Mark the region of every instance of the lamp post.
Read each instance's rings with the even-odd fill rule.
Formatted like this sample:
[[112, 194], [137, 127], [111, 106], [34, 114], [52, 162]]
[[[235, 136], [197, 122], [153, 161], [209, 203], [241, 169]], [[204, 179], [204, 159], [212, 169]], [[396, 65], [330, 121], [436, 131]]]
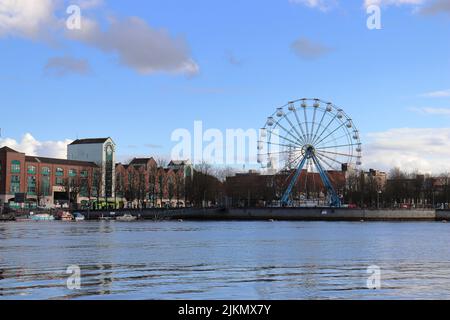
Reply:
[[380, 196], [382, 193], [382, 192], [380, 189], [377, 193], [377, 209], [380, 209]]

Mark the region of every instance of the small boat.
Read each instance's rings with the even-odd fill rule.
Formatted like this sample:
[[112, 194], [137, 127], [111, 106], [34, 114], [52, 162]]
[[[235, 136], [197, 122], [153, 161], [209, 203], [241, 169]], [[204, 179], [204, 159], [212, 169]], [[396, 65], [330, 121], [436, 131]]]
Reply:
[[78, 222], [80, 221], [84, 221], [85, 220], [85, 216], [80, 213], [74, 213], [74, 220]]
[[74, 220], [74, 216], [68, 212], [63, 212], [58, 215], [59, 220], [64, 221], [72, 221]]
[[53, 216], [49, 214], [36, 214], [31, 216], [31, 220], [36, 221], [51, 221], [55, 220], [54, 216]]
[[120, 216], [115, 219], [118, 221], [127, 222], [136, 221], [137, 219], [138, 218], [130, 214], [125, 214], [122, 216]]

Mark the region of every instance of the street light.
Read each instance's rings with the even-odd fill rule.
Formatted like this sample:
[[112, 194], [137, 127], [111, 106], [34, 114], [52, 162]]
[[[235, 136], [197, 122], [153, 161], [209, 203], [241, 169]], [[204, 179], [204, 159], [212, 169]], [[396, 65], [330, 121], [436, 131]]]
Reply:
[[382, 193], [382, 192], [380, 189], [377, 193], [377, 209], [380, 209], [380, 196]]

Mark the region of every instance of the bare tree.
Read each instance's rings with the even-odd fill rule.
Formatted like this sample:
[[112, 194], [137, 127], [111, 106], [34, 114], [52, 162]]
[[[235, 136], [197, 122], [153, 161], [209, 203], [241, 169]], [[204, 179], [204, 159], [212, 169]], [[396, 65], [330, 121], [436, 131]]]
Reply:
[[93, 170], [92, 181], [92, 183], [93, 193], [96, 198], [97, 204], [95, 209], [100, 209], [101, 207], [99, 208], [100, 204], [100, 198], [102, 197], [103, 181], [103, 174], [104, 170], [102, 165], [100, 164], [98, 167]]
[[149, 195], [151, 199], [153, 208], [154, 207], [156, 207], [157, 191], [157, 187], [158, 169], [156, 165], [151, 165], [148, 169], [148, 189]]
[[176, 195], [177, 207], [181, 206], [180, 205], [180, 200], [184, 197], [185, 189], [185, 178], [183, 170], [179, 169], [175, 174], [175, 191]]

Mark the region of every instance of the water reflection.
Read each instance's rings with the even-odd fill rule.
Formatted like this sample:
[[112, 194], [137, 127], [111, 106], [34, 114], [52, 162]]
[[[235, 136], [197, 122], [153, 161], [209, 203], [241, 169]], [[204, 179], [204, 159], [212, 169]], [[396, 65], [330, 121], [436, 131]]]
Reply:
[[[450, 298], [450, 254], [446, 246], [450, 239], [447, 225], [436, 223], [367, 223], [279, 222], [275, 223], [251, 222], [164, 222], [121, 223], [104, 221], [76, 223], [0, 223], [0, 295], [2, 299], [301, 299], [367, 299]], [[366, 270], [369, 265], [379, 265], [382, 270], [382, 289], [374, 291], [366, 288], [367, 275]], [[70, 264], [81, 267], [81, 289], [72, 291], [67, 288], [67, 268]]]

